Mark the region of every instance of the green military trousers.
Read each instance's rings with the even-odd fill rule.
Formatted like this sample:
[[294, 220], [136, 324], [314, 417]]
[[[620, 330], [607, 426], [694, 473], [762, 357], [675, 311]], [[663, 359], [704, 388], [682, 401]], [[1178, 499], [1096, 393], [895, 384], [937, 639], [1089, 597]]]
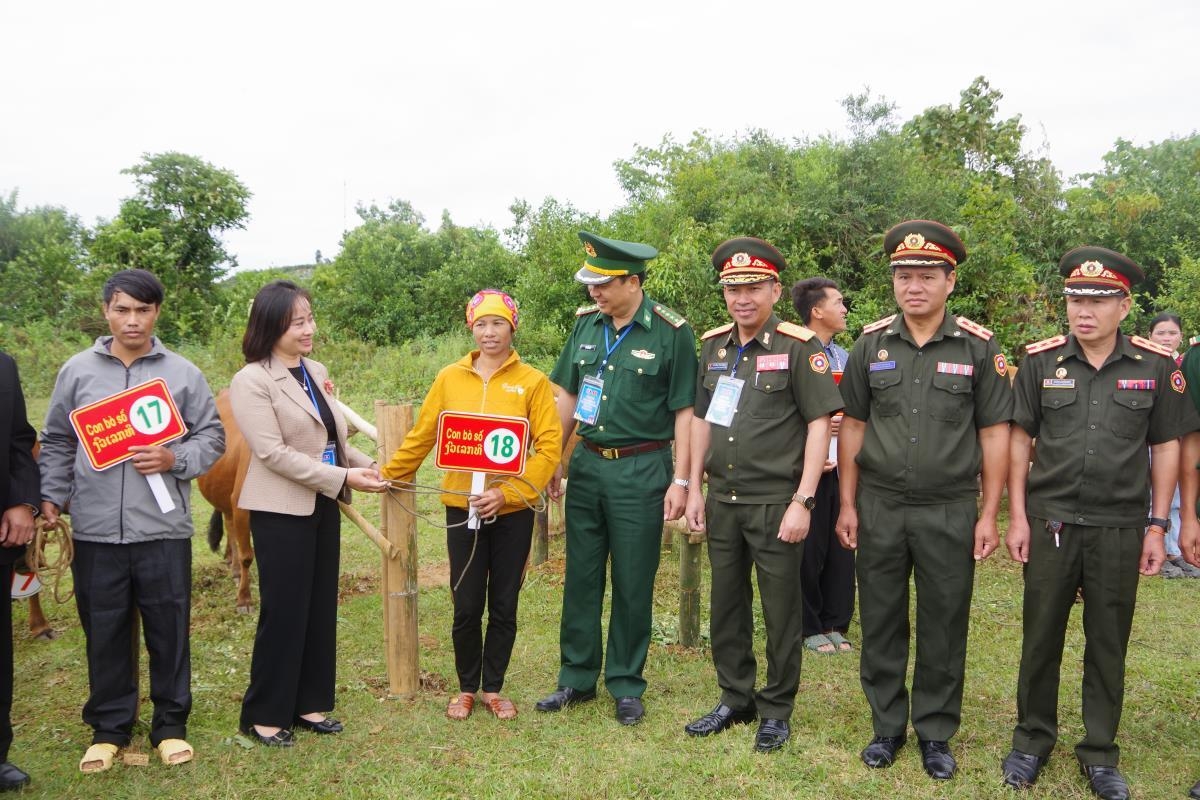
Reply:
[[[647, 685], [642, 675], [650, 640], [654, 584], [661, 550], [664, 497], [673, 475], [671, 448], [609, 461], [580, 445], [571, 458], [565, 506], [566, 542], [566, 568], [560, 636], [561, 663], [558, 684], [580, 690], [593, 689], [604, 664], [606, 689], [615, 697], [642, 696]], [[611, 560], [612, 602], [605, 659], [601, 638], [601, 616], [610, 554]]]
[[[710, 627], [713, 659], [722, 693], [721, 702], [733, 709], [745, 709], [754, 703], [761, 718], [790, 719], [801, 673], [803, 605], [800, 577], [803, 543], [785, 543], [778, 538], [778, 527], [789, 504], [725, 503], [709, 498], [706, 504], [708, 550], [712, 573]], [[754, 650], [752, 567], [756, 573], [766, 632], [767, 676], [761, 690], [755, 695], [757, 665]]]
[[1023, 642], [1017, 693], [1018, 721], [1013, 737], [1013, 748], [1042, 757], [1049, 756], [1057, 740], [1060, 673], [1067, 623], [1079, 587], [1083, 587], [1083, 627], [1086, 641], [1083, 658], [1082, 709], [1085, 737], [1074, 749], [1080, 764], [1117, 766], [1120, 752], [1115, 740], [1123, 705], [1125, 661], [1137, 594], [1143, 531], [1135, 529], [1064, 525], [1056, 542], [1044, 519], [1030, 517], [1031, 537], [1028, 562], [1024, 567]]
[[916, 579], [916, 651], [911, 708], [913, 727], [921, 740], [946, 741], [956, 733], [960, 724], [970, 606], [974, 572], [974, 527], [978, 513], [975, 499], [939, 504], [905, 504], [860, 487], [857, 500], [859, 527], [856, 566], [862, 634], [860, 666], [860, 682], [872, 711], [874, 733], [878, 736], [905, 736], [909, 713], [909, 699], [905, 684], [909, 652], [909, 575]]

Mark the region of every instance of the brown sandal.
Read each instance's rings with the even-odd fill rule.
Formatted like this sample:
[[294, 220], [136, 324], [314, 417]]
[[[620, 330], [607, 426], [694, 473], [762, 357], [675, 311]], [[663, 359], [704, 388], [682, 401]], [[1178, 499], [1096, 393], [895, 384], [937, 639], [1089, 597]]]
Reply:
[[448, 718], [454, 720], [465, 720], [471, 715], [476, 698], [474, 694], [464, 692], [450, 699], [445, 713]]
[[518, 713], [514, 703], [508, 699], [496, 695], [490, 698], [484, 698], [484, 703], [489, 712], [501, 721], [511, 720], [517, 717]]

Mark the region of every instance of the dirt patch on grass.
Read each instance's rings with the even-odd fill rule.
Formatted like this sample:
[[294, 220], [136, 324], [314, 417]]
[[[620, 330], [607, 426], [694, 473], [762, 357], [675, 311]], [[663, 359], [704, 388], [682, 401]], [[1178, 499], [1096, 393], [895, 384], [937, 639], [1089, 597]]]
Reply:
[[370, 593], [379, 592], [380, 578], [377, 572], [367, 572], [343, 573], [339, 578], [339, 603], [351, 597]]
[[421, 565], [418, 569], [418, 588], [423, 589], [450, 586], [450, 569], [448, 561], [429, 564]]

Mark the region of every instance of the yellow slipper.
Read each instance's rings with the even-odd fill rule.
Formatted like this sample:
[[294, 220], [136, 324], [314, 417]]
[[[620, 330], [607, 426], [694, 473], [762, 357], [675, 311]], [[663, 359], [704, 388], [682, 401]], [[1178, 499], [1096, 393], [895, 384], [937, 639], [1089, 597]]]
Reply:
[[189, 743], [182, 739], [174, 738], [169, 738], [161, 741], [156, 748], [164, 765], [170, 766], [185, 763], [191, 761], [194, 755], [193, 749]]
[[94, 743], [88, 748], [80, 762], [79, 768], [82, 773], [90, 773], [106, 771], [112, 767], [115, 757], [119, 750], [117, 745], [109, 743]]

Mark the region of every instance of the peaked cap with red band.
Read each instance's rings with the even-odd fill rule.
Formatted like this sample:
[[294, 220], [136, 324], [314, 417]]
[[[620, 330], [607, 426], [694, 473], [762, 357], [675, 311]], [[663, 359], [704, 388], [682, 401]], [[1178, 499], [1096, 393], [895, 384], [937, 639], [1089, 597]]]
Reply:
[[770, 280], [778, 280], [780, 271], [787, 268], [785, 257], [774, 247], [765, 241], [751, 237], [738, 237], [724, 242], [716, 248], [711, 257], [712, 266], [719, 272], [718, 282], [721, 286], [757, 283]]
[[889, 257], [891, 267], [928, 267], [932, 266], [954, 268], [968, 258], [965, 246], [954, 230], [938, 222], [927, 220], [909, 220], [894, 226], [884, 235], [884, 247]]
[[1105, 248], [1093, 246], [1083, 246], [1074, 249], [1065, 254], [1059, 262], [1059, 271], [1064, 277], [1063, 295], [1101, 297], [1129, 295], [1132, 285], [1141, 282], [1146, 277], [1140, 267], [1126, 256]]

